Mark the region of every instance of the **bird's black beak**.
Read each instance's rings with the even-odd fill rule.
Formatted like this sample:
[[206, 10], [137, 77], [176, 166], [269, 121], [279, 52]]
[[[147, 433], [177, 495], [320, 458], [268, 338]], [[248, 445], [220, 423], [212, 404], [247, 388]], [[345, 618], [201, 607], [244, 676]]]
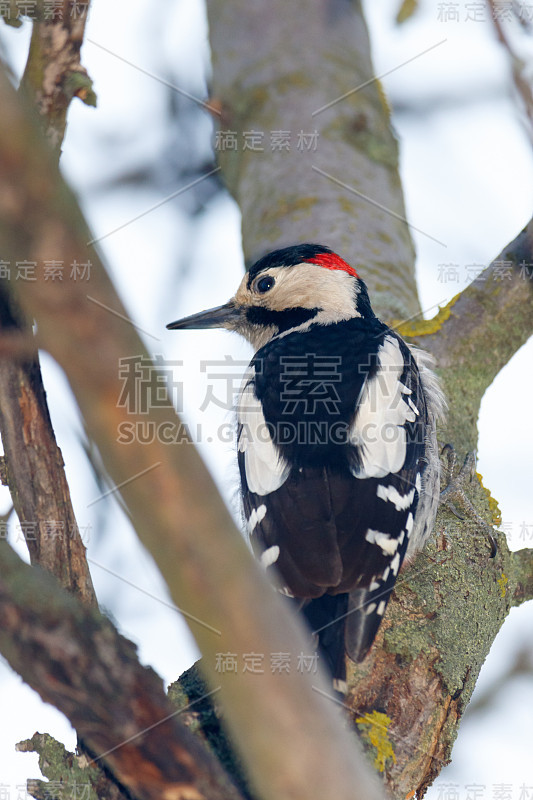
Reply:
[[224, 305], [195, 314], [165, 325], [168, 330], [188, 329], [205, 329], [222, 327], [230, 330], [234, 330], [242, 315], [242, 310], [232, 299]]

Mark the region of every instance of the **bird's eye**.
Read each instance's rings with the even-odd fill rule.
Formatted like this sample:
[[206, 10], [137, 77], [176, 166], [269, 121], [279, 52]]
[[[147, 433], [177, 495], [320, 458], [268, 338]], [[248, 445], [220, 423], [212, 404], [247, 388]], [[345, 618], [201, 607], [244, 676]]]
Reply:
[[271, 289], [275, 283], [275, 278], [271, 276], [267, 276], [260, 278], [257, 282], [255, 286], [256, 290], [261, 293], [265, 293]]

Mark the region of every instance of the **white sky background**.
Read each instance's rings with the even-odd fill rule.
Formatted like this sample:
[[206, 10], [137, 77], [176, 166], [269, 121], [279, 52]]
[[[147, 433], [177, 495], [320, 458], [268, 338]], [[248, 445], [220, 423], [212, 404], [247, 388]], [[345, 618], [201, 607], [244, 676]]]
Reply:
[[[99, 95], [97, 110], [72, 103], [62, 167], [78, 194], [100, 245], [124, 301], [153, 353], [184, 362], [176, 371], [176, 381], [184, 381], [184, 417], [193, 426], [202, 425], [201, 451], [230, 505], [238, 484], [232, 443], [219, 441], [231, 420], [231, 412], [211, 404], [200, 413], [209, 381], [198, 362], [231, 356], [246, 361], [251, 351], [235, 337], [223, 332], [167, 332], [164, 327], [171, 319], [225, 302], [243, 274], [238, 211], [231, 199], [219, 197], [192, 221], [177, 201], [169, 201], [131, 224], [127, 223], [182, 187], [170, 173], [147, 191], [128, 184], [104, 195], [96, 189], [106, 177], [121, 174], [124, 165], [136, 165], [165, 145], [165, 91], [161, 83], [120, 60], [116, 55], [194, 94], [205, 97], [201, 75], [208, 57], [204, 12], [200, 0], [160, 3], [158, 17], [143, 0], [126, 7], [115, 0], [94, 3], [82, 57]], [[487, 265], [532, 217], [533, 153], [517, 113], [507, 57], [496, 42], [489, 22], [468, 21], [468, 2], [457, 2], [458, 22], [442, 20], [443, 4], [426, 2], [415, 19], [398, 28], [393, 23], [396, 3], [388, 2], [367, 3], [377, 76], [390, 71], [438, 42], [443, 43], [384, 78], [385, 89], [400, 108], [415, 106], [416, 114], [405, 110], [393, 119], [400, 141], [408, 218], [414, 226], [444, 243], [446, 248], [415, 232], [421, 300], [425, 309], [446, 302], [467, 284], [467, 264]], [[65, 459], [77, 517], [85, 536], [98, 598], [125, 634], [139, 645], [142, 661], [152, 664], [166, 682], [174, 679], [197, 658], [194, 645], [149, 556], [140, 547], [114, 499], [88, 506], [101, 492], [82, 453], [80, 423], [65, 380], [49, 358], [43, 357], [43, 371], [55, 429]], [[533, 797], [533, 680], [531, 674], [509, 684], [488, 709], [464, 721], [450, 766], [427, 795], [432, 800], [526, 800]], [[480, 420], [479, 469], [500, 506], [513, 549], [533, 544], [533, 508], [530, 489], [533, 434], [530, 422], [533, 342], [528, 343], [500, 374], [484, 398]], [[0, 663], [0, 794], [3, 800], [19, 800], [26, 777], [39, 777], [36, 755], [14, 754], [14, 743], [39, 731], [49, 731], [73, 750], [75, 737], [67, 722]], [[488, 688], [507, 667], [523, 641], [531, 640], [533, 609], [532, 603], [511, 613], [483, 669], [478, 688]], [[0, 27], [1, 42], [20, 71], [26, 58], [28, 25], [22, 31]], [[198, 144], [208, 152], [210, 123], [206, 118]], [[120, 140], [120, 162], [110, 157], [110, 141]], [[531, 58], [533, 44], [519, 36], [520, 51]], [[8, 508], [7, 490], [1, 490], [0, 511]], [[212, 389], [222, 399], [224, 387], [219, 381]], [[531, 787], [531, 794], [520, 797], [521, 784]], [[14, 525], [11, 539], [23, 551]]]

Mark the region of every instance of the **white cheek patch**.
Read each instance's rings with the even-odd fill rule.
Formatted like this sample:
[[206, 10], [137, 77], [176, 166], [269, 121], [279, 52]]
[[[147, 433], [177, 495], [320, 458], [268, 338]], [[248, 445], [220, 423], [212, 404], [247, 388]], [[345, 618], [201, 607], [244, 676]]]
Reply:
[[248, 372], [248, 381], [241, 392], [237, 407], [237, 415], [238, 421], [241, 426], [238, 443], [238, 451], [244, 453], [245, 472], [248, 489], [252, 492], [261, 496], [266, 495], [276, 490], [284, 483], [290, 471], [290, 467], [280, 455], [272, 440], [262, 411], [261, 404], [255, 394], [253, 382], [249, 380]]
[[366, 380], [359, 399], [357, 413], [350, 434], [351, 443], [360, 448], [361, 462], [359, 467], [351, 469], [356, 478], [383, 477], [388, 474], [398, 472], [405, 462], [406, 450], [406, 438], [405, 423], [415, 421], [416, 413], [408, 402], [411, 390], [402, 383], [400, 379], [405, 367], [404, 359], [398, 342], [393, 336], [386, 336], [378, 351], [378, 370], [372, 378]]
[[365, 539], [370, 543], [379, 546], [385, 555], [392, 555], [396, 552], [398, 545], [398, 539], [394, 538], [389, 534], [369, 529], [368, 529], [365, 535]]

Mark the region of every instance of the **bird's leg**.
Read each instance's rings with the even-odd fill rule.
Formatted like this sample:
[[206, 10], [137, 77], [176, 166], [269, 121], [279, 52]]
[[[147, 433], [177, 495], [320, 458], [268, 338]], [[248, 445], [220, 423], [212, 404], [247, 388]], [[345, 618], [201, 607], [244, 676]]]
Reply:
[[[445, 461], [443, 472], [445, 487], [440, 494], [439, 504], [444, 505], [457, 517], [462, 520], [466, 517], [474, 521], [485, 531], [491, 546], [491, 558], [495, 557], [498, 549], [494, 531], [477, 512], [466, 493], [466, 484], [471, 482], [476, 470], [476, 460], [475, 453], [471, 452], [466, 455], [463, 465], [455, 475], [456, 453], [454, 447], [450, 444], [446, 444], [441, 451], [441, 456]], [[455, 503], [460, 505], [464, 515], [460, 514]]]

